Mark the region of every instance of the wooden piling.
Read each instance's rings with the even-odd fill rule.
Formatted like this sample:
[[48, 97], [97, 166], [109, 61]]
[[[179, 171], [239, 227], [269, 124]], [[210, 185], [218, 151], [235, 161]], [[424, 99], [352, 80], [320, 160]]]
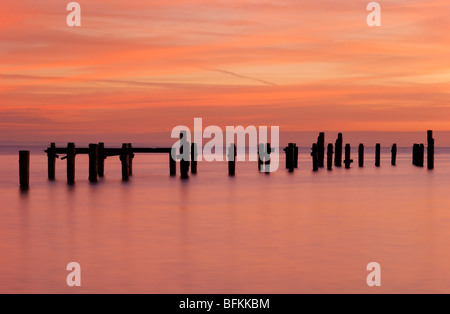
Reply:
[[397, 144], [394, 143], [391, 150], [392, 155], [391, 158], [391, 164], [392, 166], [396, 166], [397, 152]]
[[54, 179], [55, 181], [56, 165], [56, 157], [57, 159], [56, 150], [56, 145], [55, 143], [51, 143], [50, 147], [47, 149], [48, 165], [48, 179], [53, 181]]
[[414, 166], [418, 166], [418, 156], [419, 144], [415, 144], [413, 145], [412, 154], [412, 163]]
[[375, 165], [376, 167], [380, 167], [381, 165], [381, 146], [378, 142], [376, 145], [375, 152]]
[[98, 170], [98, 144], [89, 144], [89, 181], [93, 183], [97, 182]]
[[258, 158], [258, 171], [262, 172], [263, 158], [262, 160], [261, 152], [264, 148], [264, 144], [260, 143], [258, 146], [258, 154], [257, 152]]
[[198, 154], [197, 143], [192, 143], [191, 146], [191, 172], [192, 174], [196, 174], [197, 172], [197, 158]]
[[68, 143], [67, 150], [67, 154], [66, 158], [67, 164], [67, 180], [68, 184], [73, 185], [75, 182], [75, 166], [76, 148], [74, 143]]
[[364, 144], [361, 143], [359, 146], [358, 151], [358, 163], [360, 168], [364, 167], [364, 151], [365, 149]]
[[432, 130], [428, 130], [427, 133], [427, 145], [428, 143], [427, 152], [427, 166], [429, 170], [435, 169], [434, 168], [434, 155], [435, 145], [435, 141], [433, 137], [433, 132]]
[[[189, 172], [190, 160], [189, 162], [190, 156], [190, 146], [188, 141], [187, 145], [182, 145], [181, 144], [180, 151], [180, 155], [182, 156], [180, 162], [180, 167], [181, 179], [185, 179], [189, 178]], [[181, 140], [186, 136], [186, 132], [182, 131], [180, 134], [180, 140]], [[185, 146], [186, 146], [188, 152], [184, 152]], [[183, 157], [184, 155], [185, 153], [187, 157], [187, 160]]]
[[129, 161], [129, 175], [130, 177], [133, 176], [133, 161], [135, 156], [132, 149], [132, 144], [130, 143], [128, 143], [128, 147]]
[[129, 169], [130, 160], [129, 149], [129, 144], [127, 143], [123, 143], [122, 145], [122, 149], [120, 157], [122, 168], [122, 181], [128, 181], [129, 179], [130, 172]]
[[420, 144], [419, 149], [419, 167], [424, 167], [424, 153], [425, 149], [424, 148], [424, 144]]
[[337, 167], [341, 167], [342, 165], [342, 151], [343, 141], [343, 137], [342, 133], [339, 133], [335, 145], [335, 166]]
[[106, 157], [105, 152], [105, 147], [103, 142], [99, 142], [101, 143], [98, 143], [98, 160], [97, 165], [98, 173], [98, 177], [104, 177], [104, 165]]
[[173, 148], [171, 149], [171, 153], [169, 153], [169, 160], [170, 176], [176, 176], [176, 159], [173, 158], [173, 156], [176, 156], [176, 150], [177, 149]]
[[30, 162], [30, 153], [31, 152], [22, 150], [23, 151], [19, 151], [19, 179], [20, 187], [22, 190], [26, 190], [29, 188]]
[[319, 135], [317, 143], [318, 161], [318, 166], [319, 168], [323, 168], [324, 166], [325, 148], [325, 133], [323, 132], [322, 131]]
[[231, 143], [228, 152], [228, 170], [229, 176], [235, 176], [236, 166], [236, 155], [237, 157], [236, 145]]
[[311, 154], [312, 158], [313, 166], [313, 171], [318, 171], [319, 167], [318, 162], [318, 154], [317, 143], [313, 143], [312, 148]]
[[333, 144], [329, 143], [327, 149], [327, 168], [330, 172], [332, 170], [333, 162]]
[[[295, 167], [295, 149], [296, 147], [294, 143], [289, 143], [287, 147], [284, 149], [286, 157], [286, 169], [290, 170], [289, 171], [289, 172], [293, 172]], [[297, 158], [297, 163], [298, 161], [298, 156]]]
[[297, 170], [298, 166], [298, 159], [299, 151], [297, 146], [294, 142], [294, 168], [296, 168]]
[[351, 163], [353, 163], [353, 160], [351, 158], [351, 148], [350, 144], [346, 144], [345, 149], [345, 158], [344, 162], [345, 166], [346, 169], [350, 169]]

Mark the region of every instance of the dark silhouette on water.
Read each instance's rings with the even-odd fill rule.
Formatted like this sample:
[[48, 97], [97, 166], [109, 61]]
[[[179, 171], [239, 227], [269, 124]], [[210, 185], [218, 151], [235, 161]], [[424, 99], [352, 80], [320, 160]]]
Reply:
[[429, 170], [435, 169], [434, 168], [434, 143], [435, 141], [433, 137], [433, 132], [432, 130], [428, 130], [427, 133], [427, 141], [428, 145], [427, 152], [427, 166]]
[[93, 183], [97, 182], [98, 177], [98, 144], [89, 144], [89, 181]]
[[323, 132], [322, 131], [319, 135], [317, 143], [318, 162], [318, 166], [319, 168], [323, 168], [324, 166], [325, 146], [325, 133]]
[[230, 144], [230, 146], [228, 150], [228, 170], [229, 176], [235, 176], [236, 166], [236, 155], [237, 157], [236, 145], [234, 144]]
[[317, 143], [313, 143], [312, 148], [311, 154], [312, 158], [313, 167], [313, 171], [318, 171], [319, 169], [318, 156], [318, 152]]
[[342, 151], [343, 141], [343, 137], [342, 133], [339, 133], [335, 145], [335, 166], [337, 167], [341, 167], [342, 165]]
[[391, 158], [391, 164], [392, 166], [396, 166], [397, 150], [397, 144], [394, 143], [391, 150], [392, 155]]
[[375, 165], [376, 167], [380, 167], [381, 165], [381, 144], [377, 143], [379, 144], [376, 144], [375, 153]]
[[334, 154], [333, 144], [329, 143], [327, 149], [327, 170], [331, 171], [332, 170], [333, 162], [333, 152]]
[[29, 186], [29, 176], [30, 170], [29, 172], [30, 164], [30, 152], [28, 151], [19, 151], [19, 179], [20, 187], [22, 191], [28, 190]]
[[346, 169], [350, 169], [351, 165], [352, 162], [353, 164], [353, 160], [351, 158], [351, 148], [350, 144], [346, 144], [345, 149], [345, 162], [344, 160], [345, 167]]
[[[286, 159], [285, 157], [286, 170], [287, 168], [291, 173], [294, 172], [294, 168], [296, 168], [296, 161], [298, 164], [298, 148], [296, 152], [296, 147], [294, 143], [289, 143], [287, 147], [284, 148], [285, 155]], [[297, 151], [297, 156], [296, 158], [296, 154]]]
[[360, 168], [364, 167], [364, 144], [361, 143], [359, 146], [358, 151], [358, 164]]

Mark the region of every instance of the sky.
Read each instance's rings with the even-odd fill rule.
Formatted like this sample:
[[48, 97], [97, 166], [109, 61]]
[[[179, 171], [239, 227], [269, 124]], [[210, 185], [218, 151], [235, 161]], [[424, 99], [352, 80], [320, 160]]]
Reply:
[[193, 126], [194, 117], [202, 117], [204, 125], [278, 126], [286, 141], [302, 141], [295, 136], [322, 131], [367, 135], [367, 142], [395, 140], [397, 135], [401, 144], [409, 145], [413, 134], [425, 134], [431, 128], [441, 135], [436, 145], [450, 145], [450, 101], [450, 2], [439, 0], [399, 0], [381, 1], [381, 27], [369, 27], [366, 22], [368, 0], [337, 1], [333, 0], [290, 0], [286, 1], [246, 0], [186, 0], [182, 1], [114, 0], [80, 0], [82, 27], [69, 27], [66, 23], [68, 1], [54, 0], [19, 0], [1, 2], [0, 8], [0, 143], [78, 142], [101, 141], [110, 142], [135, 141], [161, 145], [169, 141], [172, 128], [179, 125]]

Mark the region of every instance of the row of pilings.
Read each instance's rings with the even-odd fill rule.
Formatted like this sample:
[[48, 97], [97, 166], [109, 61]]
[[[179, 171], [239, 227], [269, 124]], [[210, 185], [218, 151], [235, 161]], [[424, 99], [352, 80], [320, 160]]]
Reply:
[[[122, 181], [128, 181], [133, 174], [133, 160], [136, 153], [167, 153], [169, 157], [169, 170], [170, 176], [177, 176], [177, 160], [179, 160], [180, 176], [183, 180], [189, 178], [189, 172], [197, 174], [197, 164], [198, 148], [196, 143], [181, 146], [178, 155], [175, 148], [134, 148], [131, 143], [124, 143], [121, 148], [105, 148], [104, 143], [90, 144], [88, 148], [77, 148], [74, 143], [68, 143], [67, 147], [57, 148], [54, 142], [46, 149], [48, 160], [48, 180], [55, 180], [56, 175], [56, 159], [61, 155], [66, 155], [60, 159], [66, 161], [67, 179], [68, 184], [75, 184], [75, 157], [79, 154], [87, 154], [89, 158], [89, 181], [93, 183], [97, 182], [99, 177], [104, 177], [105, 161], [110, 156], [118, 156], [121, 162], [122, 176]], [[330, 143], [325, 147], [325, 133], [321, 132], [318, 137], [317, 142], [312, 145], [311, 152], [313, 172], [325, 167], [325, 156], [326, 158], [326, 168], [331, 171], [334, 166], [339, 168], [343, 166], [347, 169], [351, 168], [353, 161], [351, 154], [351, 145], [343, 143], [343, 134], [339, 133], [334, 145]], [[22, 189], [27, 189], [29, 185], [30, 161], [30, 151], [19, 151], [19, 181]], [[289, 143], [283, 150], [285, 154], [285, 168], [292, 173], [299, 165], [299, 147], [294, 143]], [[270, 155], [274, 150], [269, 142], [258, 146], [258, 170], [269, 174], [270, 164]], [[413, 166], [424, 167], [425, 161], [425, 144], [413, 144]], [[434, 166], [434, 158], [435, 142], [432, 131], [427, 132], [427, 168], [431, 170]], [[227, 148], [228, 170], [229, 176], [236, 176], [236, 145], [232, 144]], [[358, 146], [358, 167], [364, 167], [365, 147], [363, 143]], [[381, 167], [381, 144], [375, 144], [375, 167]], [[393, 144], [391, 151], [391, 165], [395, 167], [397, 159], [397, 144]], [[183, 140], [184, 131], [180, 135], [180, 140]], [[186, 159], [182, 156], [191, 156]]]

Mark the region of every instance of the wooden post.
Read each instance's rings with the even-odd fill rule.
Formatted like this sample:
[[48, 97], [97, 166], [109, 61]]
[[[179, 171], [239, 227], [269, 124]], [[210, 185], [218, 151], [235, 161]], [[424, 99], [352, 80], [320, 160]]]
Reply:
[[73, 185], [75, 182], [75, 166], [76, 148], [74, 143], [68, 143], [67, 150], [67, 158], [66, 156], [67, 162], [67, 180], [68, 184]]
[[335, 148], [335, 166], [337, 167], [341, 167], [342, 165], [342, 153], [343, 137], [342, 133], [339, 133], [336, 141]]
[[378, 144], [376, 144], [375, 155], [376, 153], [375, 160], [375, 165], [376, 167], [380, 167], [381, 163], [381, 146], [378, 142]]
[[414, 144], [413, 147], [413, 152], [412, 163], [414, 166], [418, 166], [418, 164], [419, 144]]
[[266, 143], [266, 154], [267, 154], [264, 161], [265, 169], [265, 173], [268, 174], [270, 173], [271, 154], [272, 152], [271, 145], [270, 143]]
[[89, 144], [89, 181], [93, 183], [97, 182], [98, 170], [98, 144]]
[[293, 143], [289, 143], [287, 147], [284, 149], [286, 157], [286, 169], [290, 170], [289, 171], [289, 172], [293, 172], [295, 167], [295, 144]]
[[23, 190], [27, 190], [29, 187], [29, 179], [30, 169], [29, 171], [30, 165], [30, 152], [28, 151], [19, 151], [19, 178], [20, 188]]
[[130, 177], [133, 176], [133, 160], [135, 156], [132, 149], [132, 144], [130, 143], [128, 143], [128, 147], [129, 161], [129, 175]]
[[[189, 163], [190, 155], [190, 146], [188, 141], [186, 145], [182, 145], [181, 144], [180, 151], [180, 155], [182, 156], [180, 162], [180, 167], [181, 179], [185, 179], [189, 178], [189, 171], [190, 161]], [[186, 136], [186, 132], [182, 131], [181, 133], [180, 131], [180, 140], [181, 140]], [[184, 146], [186, 146], [188, 152], [184, 152]], [[183, 157], [184, 155], [185, 153], [187, 157], [187, 160]]]
[[171, 149], [171, 153], [169, 153], [169, 162], [170, 172], [170, 176], [176, 176], [176, 159], [175, 159], [171, 156], [176, 156], [176, 150], [177, 149], [173, 148]]
[[364, 144], [361, 143], [359, 146], [358, 151], [358, 160], [359, 166], [360, 168], [364, 167], [364, 151], [365, 149]]
[[425, 149], [424, 148], [424, 144], [420, 144], [419, 149], [419, 167], [424, 167], [424, 153]]
[[236, 158], [237, 154], [236, 149], [236, 145], [231, 143], [228, 152], [228, 168], [229, 176], [235, 176], [236, 164]]
[[318, 154], [317, 143], [313, 143], [311, 154], [312, 158], [313, 166], [313, 171], [318, 171], [319, 166], [318, 165]]
[[197, 143], [192, 143], [191, 146], [191, 172], [192, 174], [196, 174], [197, 172], [197, 158], [198, 154]]
[[345, 162], [344, 160], [345, 167], [346, 169], [350, 169], [351, 163], [353, 163], [353, 160], [351, 158], [351, 148], [350, 144], [346, 144], [345, 149]]
[[319, 168], [323, 168], [324, 166], [325, 148], [325, 133], [323, 132], [322, 131], [319, 135], [317, 143], [318, 157], [318, 166]]
[[391, 151], [392, 155], [391, 160], [391, 164], [392, 166], [396, 166], [397, 152], [397, 144], [393, 144]]
[[127, 143], [123, 143], [122, 145], [122, 149], [120, 157], [122, 168], [122, 181], [128, 181], [129, 179], [129, 163], [130, 157]]
[[264, 144], [260, 143], [258, 146], [258, 171], [262, 172], [262, 168], [263, 162], [262, 157], [260, 151], [264, 149]]
[[330, 172], [332, 170], [333, 162], [333, 144], [329, 143], [327, 149], [327, 168]]
[[57, 159], [56, 151], [56, 147], [55, 143], [51, 143], [50, 147], [46, 150], [48, 159], [48, 179], [53, 181], [54, 179], [55, 181], [56, 165], [56, 157]]
[[98, 145], [98, 160], [97, 164], [98, 170], [98, 176], [100, 177], [104, 177], [104, 167], [105, 159], [106, 159], [104, 143], [100, 142]]
[[427, 153], [427, 166], [429, 170], [435, 169], [434, 168], [434, 155], [435, 141], [433, 137], [433, 132], [432, 130], [428, 130], [427, 133], [427, 140], [428, 144]]
[[294, 142], [294, 168], [298, 168], [298, 157], [299, 153], [297, 145]]

